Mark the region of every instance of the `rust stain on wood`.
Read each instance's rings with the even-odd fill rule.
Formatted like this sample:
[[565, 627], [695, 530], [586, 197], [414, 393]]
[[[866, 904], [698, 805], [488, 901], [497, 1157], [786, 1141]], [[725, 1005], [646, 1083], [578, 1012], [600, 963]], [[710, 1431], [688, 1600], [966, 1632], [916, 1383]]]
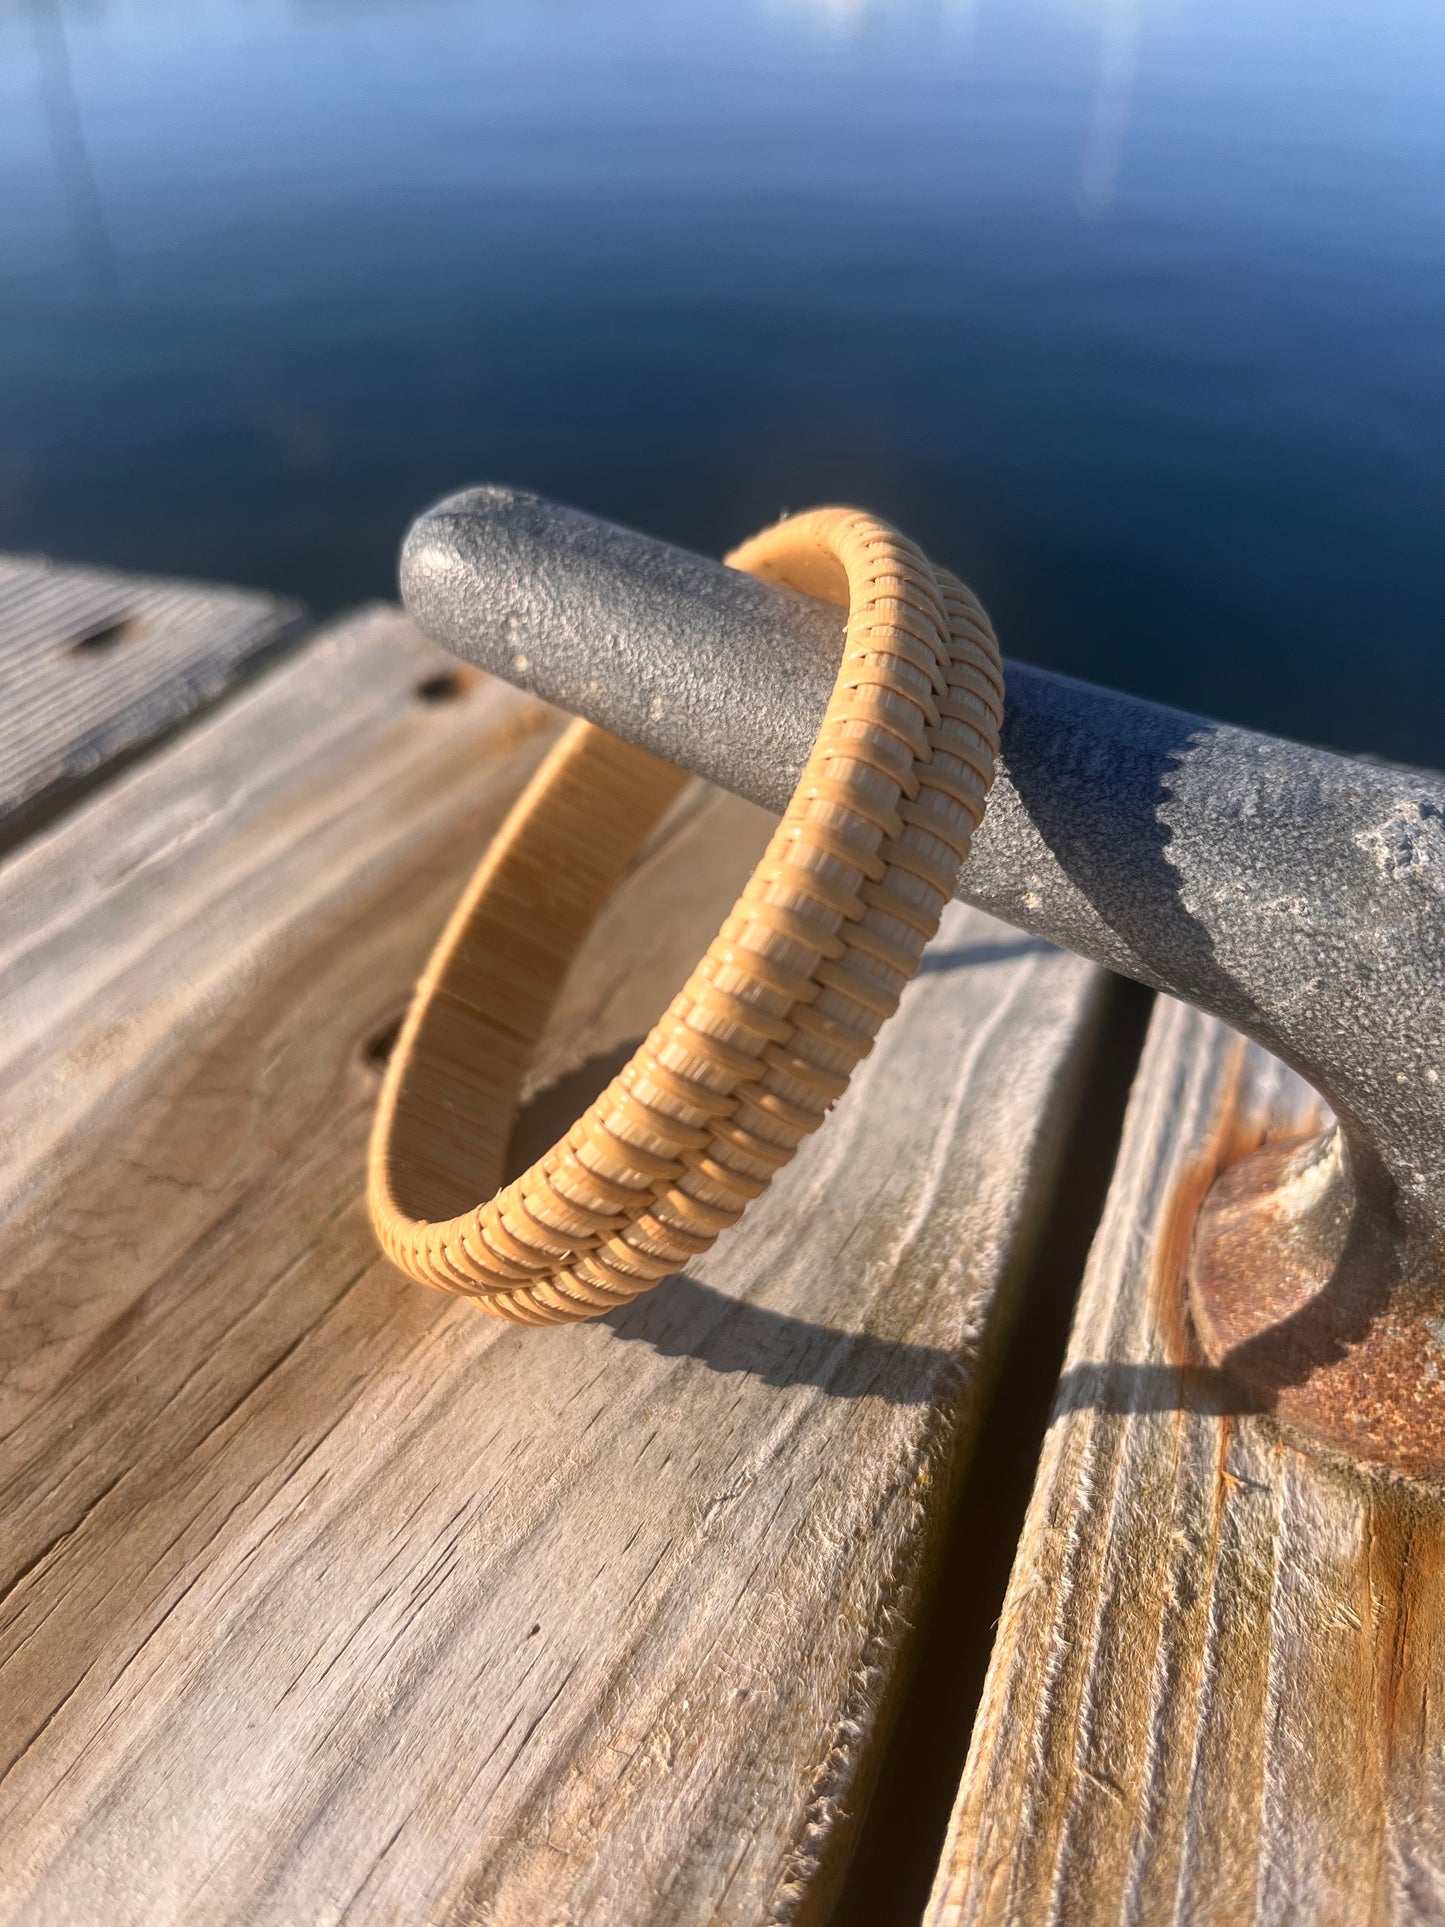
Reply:
[[1439, 1489], [1371, 1476], [1301, 1446], [1200, 1365], [1182, 1299], [1191, 1229], [1214, 1174], [1258, 1145], [1318, 1129], [1319, 1099], [1281, 1066], [1198, 1013], [1161, 999], [1133, 1097], [1113, 1190], [1087, 1275], [1066, 1365], [1065, 1387], [1113, 1387], [1110, 1397], [1063, 1396], [1047, 1444], [928, 1921], [930, 1927], [1129, 1919], [1191, 1927], [1247, 1922], [1360, 1923], [1445, 1919], [1445, 1497]]
[[1203, 1357], [1190, 1324], [1186, 1281], [1189, 1257], [1201, 1206], [1222, 1171], [1257, 1146], [1263, 1130], [1259, 1120], [1242, 1117], [1238, 1099], [1246, 1062], [1247, 1040], [1237, 1035], [1221, 1069], [1218, 1107], [1205, 1140], [1179, 1170], [1169, 1192], [1149, 1276], [1150, 1307], [1166, 1351], [1184, 1367], [1199, 1367]]

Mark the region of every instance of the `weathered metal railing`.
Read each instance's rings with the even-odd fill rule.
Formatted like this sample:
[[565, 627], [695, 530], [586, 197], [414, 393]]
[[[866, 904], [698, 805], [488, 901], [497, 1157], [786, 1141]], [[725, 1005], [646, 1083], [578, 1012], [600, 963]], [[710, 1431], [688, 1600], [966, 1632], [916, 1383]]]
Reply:
[[[1415, 1474], [1445, 1475], [1445, 778], [1366, 763], [1229, 727], [1011, 663], [1001, 769], [959, 895], [1013, 923], [1216, 1015], [1298, 1069], [1326, 1099], [1337, 1121], [1317, 1138], [1264, 1148], [1227, 1169], [1206, 1201], [1195, 1235], [1190, 1282], [1195, 1325], [1207, 1356], [1267, 1408], [1338, 1448]], [[402, 555], [402, 596], [418, 623], [461, 656], [755, 801], [779, 809], [790, 795], [826, 705], [840, 651], [842, 612], [661, 543], [507, 488], [479, 487], [442, 501], [412, 526]]]

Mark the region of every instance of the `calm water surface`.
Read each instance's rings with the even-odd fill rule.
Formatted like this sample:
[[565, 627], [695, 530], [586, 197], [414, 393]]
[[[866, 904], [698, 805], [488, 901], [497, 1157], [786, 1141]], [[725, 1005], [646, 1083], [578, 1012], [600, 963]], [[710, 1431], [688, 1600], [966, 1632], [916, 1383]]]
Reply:
[[396, 542], [412, 510], [468, 480], [513, 480], [714, 552], [786, 507], [849, 498], [888, 514], [977, 583], [1012, 654], [1266, 728], [1423, 762], [1445, 763], [1445, 9], [1425, 0], [459, 0], [0, 0], [0, 545], [291, 589], [323, 610], [392, 589]]

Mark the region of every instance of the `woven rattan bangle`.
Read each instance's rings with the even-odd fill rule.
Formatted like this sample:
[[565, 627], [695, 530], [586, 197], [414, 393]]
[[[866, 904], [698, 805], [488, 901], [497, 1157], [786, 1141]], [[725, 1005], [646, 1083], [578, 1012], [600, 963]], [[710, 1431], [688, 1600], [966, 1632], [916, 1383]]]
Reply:
[[908, 982], [953, 890], [993, 774], [1003, 689], [997, 641], [972, 593], [887, 526], [851, 509], [823, 509], [789, 519], [736, 550], [731, 565], [849, 608], [844, 657], [827, 714], [795, 795], [738, 902], [686, 985], [625, 1067], [557, 1145], [514, 1182], [498, 1187], [524, 1076], [568, 967], [590, 923], [685, 780], [680, 771], [582, 721], [570, 726], [519, 800], [449, 922], [421, 980], [387, 1071], [372, 1137], [368, 1201], [383, 1250], [416, 1280], [471, 1296], [496, 1316], [533, 1324], [592, 1318], [677, 1272], [739, 1217], [839, 1096]]

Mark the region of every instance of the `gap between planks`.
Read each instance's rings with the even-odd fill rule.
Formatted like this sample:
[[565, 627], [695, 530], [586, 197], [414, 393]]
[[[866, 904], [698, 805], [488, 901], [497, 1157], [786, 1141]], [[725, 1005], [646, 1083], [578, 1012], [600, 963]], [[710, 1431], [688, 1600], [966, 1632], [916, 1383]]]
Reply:
[[993, 1644], [1032, 1492], [1082, 1277], [1113, 1174], [1127, 1104], [1155, 994], [1123, 977], [1110, 977], [1095, 1047], [1077, 1066], [1087, 1098], [1059, 1155], [1047, 1213], [1018, 1259], [1025, 1269], [1005, 1328], [966, 1477], [954, 1506], [937, 1568], [929, 1580], [900, 1714], [891, 1730], [855, 1856], [830, 1927], [917, 1927], [929, 1899], [984, 1690]]
[[142, 576], [60, 562], [47, 557], [0, 554], [0, 848], [12, 848], [141, 748], [154, 743], [300, 637], [302, 609], [290, 600], [239, 588]]

